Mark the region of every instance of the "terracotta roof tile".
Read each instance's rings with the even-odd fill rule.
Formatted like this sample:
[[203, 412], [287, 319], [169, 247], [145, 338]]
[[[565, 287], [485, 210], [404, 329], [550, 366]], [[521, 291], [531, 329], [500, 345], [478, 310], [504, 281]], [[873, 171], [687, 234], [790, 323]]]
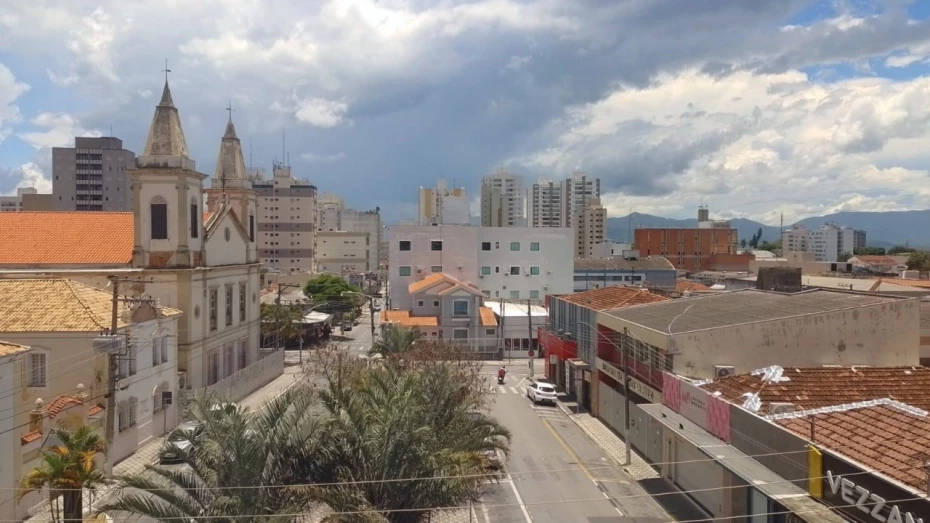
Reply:
[[122, 265], [131, 263], [134, 240], [134, 215], [129, 212], [19, 212], [0, 214], [0, 265], [80, 265], [85, 264], [108, 265]]
[[682, 279], [676, 281], [676, 291], [680, 293], [688, 291], [689, 292], [694, 292], [707, 291], [711, 288], [703, 284], [695, 281]]
[[97, 404], [92, 406], [91, 406], [88, 411], [88, 415], [93, 416], [102, 412], [106, 409], [105, 408], [102, 404]]
[[21, 345], [2, 341], [0, 341], [0, 357], [6, 356], [10, 356], [22, 353], [31, 350], [31, 348], [26, 346]]
[[492, 309], [488, 307], [479, 307], [480, 323], [483, 326], [497, 326], [497, 321]]
[[788, 367], [783, 369], [783, 376], [786, 380], [764, 382], [761, 374], [740, 374], [717, 379], [701, 387], [712, 392], [719, 392], [722, 399], [735, 404], [743, 404], [745, 393], [758, 393], [761, 401], [760, 414], [768, 414], [771, 402], [793, 403], [798, 411], [885, 398], [889, 398], [930, 411], [930, 368], [917, 366], [912, 367]]
[[410, 316], [410, 311], [406, 310], [385, 310], [380, 312], [379, 317], [380, 323], [385, 323], [397, 321], [401, 319], [406, 318]]
[[203, 224], [206, 225], [213, 216], [216, 213], [212, 212], [204, 212], [202, 218]]
[[[110, 293], [68, 279], [13, 279], [0, 281], [0, 332], [60, 332], [65, 331], [88, 332], [101, 331], [110, 327], [112, 298]], [[120, 319], [119, 326], [123, 327], [127, 324]]]
[[[921, 415], [888, 405], [877, 405], [833, 412], [817, 413], [814, 428], [815, 443], [826, 449], [845, 456], [915, 489], [923, 491], [926, 487], [924, 465], [930, 450], [930, 419], [925, 415]], [[810, 439], [811, 421], [809, 415], [775, 420], [780, 425], [806, 439]]]
[[62, 395], [55, 399], [45, 408], [49, 419], [53, 419], [64, 410], [74, 406], [83, 405], [83, 401], [77, 397], [65, 395]]
[[26, 445], [33, 442], [37, 441], [42, 438], [42, 433], [37, 430], [24, 434], [21, 438], [21, 445]]
[[447, 282], [454, 285], [462, 282], [445, 274], [441, 273], [433, 273], [418, 281], [413, 283], [408, 286], [408, 291], [411, 295], [422, 291], [442, 282]]
[[438, 326], [438, 319], [434, 316], [411, 316], [410, 311], [403, 310], [397, 311], [382, 311], [380, 318], [380, 323], [391, 323], [402, 326], [409, 327], [417, 327]]
[[650, 293], [648, 290], [634, 287], [620, 286], [614, 286], [586, 291], [569, 295], [559, 296], [562, 300], [580, 305], [596, 311], [609, 310], [629, 306], [660, 302], [669, 299], [662, 296]]

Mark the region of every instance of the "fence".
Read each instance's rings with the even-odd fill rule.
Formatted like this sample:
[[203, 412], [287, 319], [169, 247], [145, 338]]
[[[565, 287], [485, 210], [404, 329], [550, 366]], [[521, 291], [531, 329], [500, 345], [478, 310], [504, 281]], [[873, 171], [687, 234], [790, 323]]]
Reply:
[[278, 350], [271, 353], [245, 368], [203, 389], [190, 389], [180, 391], [179, 396], [181, 412], [185, 412], [190, 399], [196, 392], [218, 393], [229, 401], [237, 402], [264, 385], [270, 382], [282, 374], [284, 369], [284, 350]]

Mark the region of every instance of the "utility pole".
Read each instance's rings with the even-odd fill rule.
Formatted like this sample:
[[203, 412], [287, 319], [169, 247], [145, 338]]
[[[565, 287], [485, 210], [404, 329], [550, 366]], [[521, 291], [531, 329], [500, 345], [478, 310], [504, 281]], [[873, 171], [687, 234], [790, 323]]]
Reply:
[[624, 411], [624, 429], [625, 451], [625, 465], [630, 467], [631, 461], [630, 424], [630, 410], [631, 406], [630, 397], [630, 376], [629, 365], [630, 349], [628, 328], [624, 327], [621, 343], [623, 361], [625, 406]]
[[[283, 290], [287, 288], [299, 288], [299, 285], [294, 284], [278, 283], [276, 303], [278, 308], [277, 312], [278, 323], [276, 331], [276, 348], [284, 351], [284, 346], [281, 341], [283, 337], [282, 334], [283, 327], [282, 325], [285, 318], [282, 307], [281, 300]], [[301, 316], [299, 326], [299, 336], [302, 341], [303, 331], [303, 315], [301, 309]], [[299, 353], [300, 360], [302, 364], [302, 344]], [[291, 321], [289, 317], [287, 321]]]
[[[116, 397], [117, 383], [118, 357], [119, 350], [108, 353], [108, 373], [107, 371], [108, 383], [106, 410], [107, 410], [105, 435], [108, 449], [111, 448], [115, 438], [115, 424], [118, 417], [116, 411]], [[111, 323], [110, 334], [117, 338], [118, 320], [119, 296], [119, 282], [115, 277], [111, 277], [110, 282], [112, 286], [112, 300]]]
[[[532, 351], [533, 329], [532, 323], [531, 306], [531, 300], [527, 298], [527, 307], [528, 329], [528, 346], [531, 352]], [[530, 361], [534, 360], [536, 356], [534, 352], [534, 356], [530, 357]]]
[[374, 297], [373, 295], [369, 295], [370, 322], [371, 343], [373, 349], [375, 342], [375, 324]]

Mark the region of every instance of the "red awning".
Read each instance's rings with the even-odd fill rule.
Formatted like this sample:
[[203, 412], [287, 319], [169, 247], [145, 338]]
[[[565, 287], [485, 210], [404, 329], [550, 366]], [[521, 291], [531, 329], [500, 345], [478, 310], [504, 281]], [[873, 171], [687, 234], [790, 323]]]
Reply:
[[561, 360], [564, 360], [577, 357], [577, 347], [576, 342], [562, 339], [558, 336], [547, 329], [543, 328], [538, 328], [538, 342], [545, 350], [547, 355], [554, 355]]

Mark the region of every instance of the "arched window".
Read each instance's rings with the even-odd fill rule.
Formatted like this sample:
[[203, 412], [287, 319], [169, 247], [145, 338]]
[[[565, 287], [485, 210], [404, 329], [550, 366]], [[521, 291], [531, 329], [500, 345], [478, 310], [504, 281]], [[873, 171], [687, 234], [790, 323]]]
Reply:
[[161, 196], [155, 196], [151, 201], [150, 206], [151, 228], [151, 239], [168, 239], [168, 208], [167, 201]]
[[202, 222], [202, 217], [198, 211], [198, 203], [195, 197], [192, 197], [190, 203], [190, 238], [198, 238]]

